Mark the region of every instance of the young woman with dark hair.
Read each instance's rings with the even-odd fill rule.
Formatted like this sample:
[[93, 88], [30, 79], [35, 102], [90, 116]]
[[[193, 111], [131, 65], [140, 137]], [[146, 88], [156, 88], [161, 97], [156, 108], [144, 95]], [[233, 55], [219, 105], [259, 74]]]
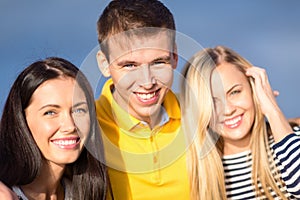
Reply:
[[10, 91], [2, 114], [0, 132], [0, 180], [17, 194], [20, 199], [105, 199], [108, 179], [104, 163], [103, 147], [95, 111], [93, 93], [88, 81], [75, 65], [63, 59], [54, 57], [35, 62], [19, 74]]

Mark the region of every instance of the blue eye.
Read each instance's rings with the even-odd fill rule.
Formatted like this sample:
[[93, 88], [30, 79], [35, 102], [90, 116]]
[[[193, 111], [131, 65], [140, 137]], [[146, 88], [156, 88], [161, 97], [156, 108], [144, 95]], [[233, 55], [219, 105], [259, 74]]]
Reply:
[[81, 108], [77, 108], [79, 109], [76, 109], [72, 112], [75, 113], [86, 113], [87, 111], [88, 110]]
[[73, 114], [82, 115], [87, 113], [88, 111], [88, 109], [84, 108], [77, 108], [72, 111]]
[[132, 68], [137, 66], [134, 64], [126, 64], [122, 66], [126, 68]]
[[52, 116], [56, 114], [56, 112], [52, 111], [47, 111], [43, 114], [46, 116]]

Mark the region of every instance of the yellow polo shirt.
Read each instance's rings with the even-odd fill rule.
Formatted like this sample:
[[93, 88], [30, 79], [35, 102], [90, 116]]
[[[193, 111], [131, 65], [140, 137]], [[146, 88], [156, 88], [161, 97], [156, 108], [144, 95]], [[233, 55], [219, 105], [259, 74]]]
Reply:
[[180, 108], [176, 97], [171, 91], [167, 93], [163, 105], [163, 117], [159, 126], [155, 127], [151, 130], [147, 124], [131, 116], [114, 101], [111, 90], [113, 87], [113, 83], [110, 78], [105, 84], [103, 88], [102, 93], [96, 102], [97, 116], [101, 128], [104, 145], [107, 166], [113, 193], [114, 199], [139, 199], [143, 200], [174, 199], [190, 199], [188, 174], [187, 171], [186, 150], [187, 144], [180, 125]]

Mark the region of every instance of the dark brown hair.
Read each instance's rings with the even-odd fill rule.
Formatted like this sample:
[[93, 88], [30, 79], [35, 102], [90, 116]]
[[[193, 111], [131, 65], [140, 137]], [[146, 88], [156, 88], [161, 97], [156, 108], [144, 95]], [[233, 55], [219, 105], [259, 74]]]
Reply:
[[[35, 62], [23, 70], [19, 75], [12, 86], [3, 110], [0, 126], [0, 180], [10, 187], [28, 184], [32, 182], [39, 173], [42, 165], [43, 157], [28, 127], [24, 111], [30, 103], [31, 96], [40, 85], [46, 81], [62, 77], [70, 77], [75, 79], [85, 94], [89, 109], [91, 123], [89, 137], [85, 146], [78, 159], [73, 163], [67, 165], [66, 171], [72, 182], [72, 191], [73, 199], [105, 199], [107, 184], [106, 166], [100, 161], [104, 161], [104, 152], [98, 124], [96, 117], [93, 93], [89, 83], [85, 76], [80, 72], [78, 68], [68, 61], [61, 58], [52, 57], [47, 59]], [[87, 145], [97, 147], [93, 149], [86, 149]], [[88, 145], [92, 141], [98, 144]], [[97, 159], [92, 155], [96, 155]]]

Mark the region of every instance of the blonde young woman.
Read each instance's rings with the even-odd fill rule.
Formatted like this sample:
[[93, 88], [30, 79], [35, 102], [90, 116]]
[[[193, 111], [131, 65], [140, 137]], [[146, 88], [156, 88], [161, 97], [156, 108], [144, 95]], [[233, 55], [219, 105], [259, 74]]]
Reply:
[[[300, 198], [300, 152], [299, 148], [300, 142], [300, 136], [294, 133], [277, 104], [264, 69], [253, 66], [246, 60], [229, 48], [219, 46], [215, 48], [209, 48], [199, 52], [188, 62], [183, 73], [185, 80], [182, 93], [182, 111], [184, 128], [189, 138], [193, 141], [190, 153], [190, 175], [192, 196], [196, 199], [293, 199]], [[267, 135], [265, 117], [271, 125], [272, 135]]]

